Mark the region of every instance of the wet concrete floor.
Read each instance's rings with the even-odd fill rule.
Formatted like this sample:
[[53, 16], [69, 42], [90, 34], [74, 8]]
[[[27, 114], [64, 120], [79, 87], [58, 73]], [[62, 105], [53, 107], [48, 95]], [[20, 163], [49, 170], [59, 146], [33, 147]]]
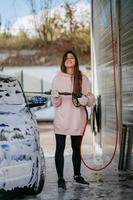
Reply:
[[[46, 178], [44, 187], [42, 193], [36, 196], [22, 195], [15, 193], [8, 193], [0, 194], [0, 200], [12, 200], [10, 199], [19, 200], [90, 200], [98, 200], [96, 199], [103, 200], [133, 200], [133, 178], [128, 174], [124, 172], [118, 172], [117, 160], [114, 160], [111, 165], [105, 170], [101, 172], [94, 172], [89, 170], [82, 164], [82, 174], [86, 180], [90, 182], [90, 186], [82, 186], [74, 183], [73, 178], [73, 173], [71, 157], [70, 142], [71, 141], [67, 141], [67, 147], [65, 153], [65, 160], [64, 175], [66, 182], [67, 189], [65, 191], [57, 188], [57, 178], [54, 161], [55, 142], [54, 139], [53, 130], [51, 124], [43, 124], [45, 125], [40, 124], [40, 133], [41, 143], [43, 147], [45, 155], [46, 163]], [[86, 155], [84, 154], [86, 161], [90, 158]]]
[[54, 166], [54, 159], [53, 157], [49, 158], [46, 159], [46, 169], [47, 167], [46, 175], [46, 179], [44, 188], [41, 194], [36, 196], [23, 195], [12, 193], [7, 193], [0, 196], [0, 200], [8, 200], [12, 199], [17, 200], [72, 200], [90, 200], [88, 199], [95, 200], [99, 199], [102, 200], [132, 200], [133, 198], [133, 180], [130, 176], [125, 173], [121, 173], [117, 171], [115, 164], [106, 171], [98, 173], [96, 173], [88, 171], [87, 172], [83, 165], [82, 168], [82, 174], [85, 178], [86, 180], [90, 182], [90, 186], [82, 186], [74, 183], [73, 178], [72, 168], [71, 161], [71, 156], [66, 156], [65, 159], [65, 169], [64, 174], [66, 181], [67, 188], [65, 191], [60, 189], [60, 191], [57, 186], [57, 181], [56, 172]]

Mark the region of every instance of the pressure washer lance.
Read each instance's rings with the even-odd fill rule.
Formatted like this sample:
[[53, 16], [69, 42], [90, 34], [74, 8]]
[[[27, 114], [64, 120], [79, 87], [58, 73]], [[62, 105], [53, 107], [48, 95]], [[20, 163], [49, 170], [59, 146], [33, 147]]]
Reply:
[[[59, 95], [67, 95], [65, 96], [70, 95], [72, 96], [72, 101], [75, 106], [76, 107], [77, 107], [81, 106], [78, 101], [78, 98], [82, 97], [82, 93], [78, 91], [76, 92], [71, 92], [73, 93], [67, 92], [59, 92]], [[24, 92], [27, 93], [31, 94], [29, 93], [34, 94], [42, 94], [43, 96], [43, 94], [47, 95], [51, 95], [51, 91], [52, 93], [51, 89], [50, 91], [42, 92]]]

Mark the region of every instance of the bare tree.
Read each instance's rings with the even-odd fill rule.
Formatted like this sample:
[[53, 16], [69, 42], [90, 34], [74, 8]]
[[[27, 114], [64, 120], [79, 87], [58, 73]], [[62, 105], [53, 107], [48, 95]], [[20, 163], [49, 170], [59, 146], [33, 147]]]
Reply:
[[10, 37], [11, 35], [10, 31], [11, 27], [11, 24], [10, 20], [7, 20], [5, 26], [3, 35], [6, 37]]
[[34, 22], [35, 30], [36, 30], [38, 34], [40, 39], [41, 39], [41, 35], [40, 31], [38, 27], [37, 18], [37, 10], [35, 2], [35, 0], [25, 0], [27, 1], [29, 6], [30, 6], [31, 11], [31, 15], [32, 14], [34, 18]]
[[75, 11], [76, 11], [72, 5], [68, 3], [65, 3], [64, 8], [65, 8], [65, 12], [66, 22], [68, 22], [70, 34], [71, 33], [75, 30], [76, 25], [76, 21], [74, 15]]
[[54, 13], [53, 16], [52, 15], [49, 21], [50, 23], [50, 31], [51, 37], [51, 41], [53, 41], [60, 37], [61, 37], [62, 34], [64, 30], [63, 24], [63, 20], [61, 16], [57, 13]]
[[[50, 19], [49, 12], [51, 8], [52, 2], [52, 0], [27, 0], [28, 3], [30, 7], [32, 15], [34, 16], [34, 20], [35, 28], [38, 34], [40, 39], [47, 43], [48, 39], [48, 33], [49, 35], [51, 31], [50, 28]], [[38, 11], [40, 16], [39, 18], [39, 22], [38, 19]]]

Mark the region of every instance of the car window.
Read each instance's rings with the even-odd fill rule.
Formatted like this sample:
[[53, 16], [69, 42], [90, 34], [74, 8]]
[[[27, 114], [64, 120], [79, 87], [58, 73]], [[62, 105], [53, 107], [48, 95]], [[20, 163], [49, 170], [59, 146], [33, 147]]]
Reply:
[[15, 79], [11, 77], [0, 77], [0, 105], [6, 104], [15, 105], [20, 105], [25, 104], [25, 100], [23, 94], [23, 92], [20, 86], [18, 81]]

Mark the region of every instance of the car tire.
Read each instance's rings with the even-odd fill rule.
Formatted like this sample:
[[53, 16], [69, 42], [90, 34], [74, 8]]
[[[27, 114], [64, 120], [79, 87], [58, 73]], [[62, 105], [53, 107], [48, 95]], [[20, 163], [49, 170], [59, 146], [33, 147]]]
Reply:
[[45, 159], [44, 154], [42, 148], [40, 150], [40, 159], [41, 157], [40, 162], [40, 170], [39, 174], [40, 172], [39, 179], [39, 184], [38, 181], [38, 177], [37, 180], [33, 185], [33, 186], [28, 189], [28, 193], [33, 194], [37, 194], [42, 193], [40, 192], [44, 189], [43, 188], [45, 182], [46, 168], [45, 163]]

